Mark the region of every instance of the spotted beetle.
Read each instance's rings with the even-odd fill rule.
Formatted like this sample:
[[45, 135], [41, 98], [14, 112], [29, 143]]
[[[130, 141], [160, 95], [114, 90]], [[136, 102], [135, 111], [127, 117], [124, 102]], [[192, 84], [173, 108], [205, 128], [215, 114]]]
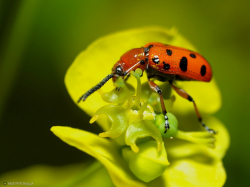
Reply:
[[159, 94], [163, 114], [165, 118], [165, 134], [169, 128], [169, 124], [161, 89], [158, 85], [151, 80], [151, 77], [164, 82], [168, 81], [172, 88], [182, 97], [193, 103], [196, 114], [200, 123], [207, 131], [215, 134], [215, 131], [204, 124], [201, 117], [196, 104], [192, 97], [185, 91], [173, 85], [173, 81], [176, 80], [186, 81], [187, 80], [194, 80], [208, 82], [212, 79], [212, 70], [210, 64], [199, 53], [195, 52], [182, 48], [164, 44], [156, 42], [146, 44], [144, 47], [139, 48], [135, 48], [130, 50], [121, 56], [120, 60], [113, 66], [111, 74], [107, 75], [101, 82], [89, 90], [83, 95], [79, 98], [78, 103], [81, 101], [85, 101], [87, 97], [103, 86], [108, 80], [112, 78], [114, 83], [118, 77], [124, 77], [130, 74], [130, 72], [138, 68], [142, 69], [142, 71], [146, 71], [149, 85], [151, 89]]

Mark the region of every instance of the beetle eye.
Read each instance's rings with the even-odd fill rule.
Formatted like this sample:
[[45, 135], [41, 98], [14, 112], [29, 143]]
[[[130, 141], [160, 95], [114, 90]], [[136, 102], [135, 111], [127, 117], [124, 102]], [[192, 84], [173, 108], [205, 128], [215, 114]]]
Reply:
[[121, 66], [117, 66], [115, 71], [116, 71], [117, 74], [122, 74], [123, 72], [123, 70]]

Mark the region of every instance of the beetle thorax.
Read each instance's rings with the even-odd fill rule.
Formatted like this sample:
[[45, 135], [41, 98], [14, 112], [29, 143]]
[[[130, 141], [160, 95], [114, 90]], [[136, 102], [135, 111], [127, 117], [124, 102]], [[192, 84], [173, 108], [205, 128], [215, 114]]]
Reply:
[[112, 72], [115, 76], [116, 77], [123, 76], [127, 75], [131, 71], [136, 69], [139, 68], [143, 70], [145, 70], [146, 64], [145, 59], [144, 48], [136, 48], [131, 50], [130, 50], [121, 56], [120, 60], [113, 66], [112, 71]]

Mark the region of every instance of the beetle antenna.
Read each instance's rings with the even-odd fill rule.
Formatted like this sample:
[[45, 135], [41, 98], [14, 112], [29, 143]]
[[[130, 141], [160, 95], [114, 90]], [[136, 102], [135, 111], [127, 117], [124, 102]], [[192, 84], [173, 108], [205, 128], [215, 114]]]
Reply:
[[89, 90], [78, 99], [77, 103], [79, 103], [81, 100], [84, 101], [86, 100], [88, 96], [89, 96], [97, 90], [101, 88], [108, 80], [114, 77], [114, 74], [110, 74], [108, 75], [99, 83], [95, 86]]

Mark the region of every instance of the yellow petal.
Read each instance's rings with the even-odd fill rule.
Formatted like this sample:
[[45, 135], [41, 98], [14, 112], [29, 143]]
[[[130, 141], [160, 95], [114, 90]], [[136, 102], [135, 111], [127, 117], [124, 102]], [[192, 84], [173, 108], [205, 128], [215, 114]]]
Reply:
[[215, 146], [214, 144], [216, 140], [214, 136], [216, 134], [205, 131], [199, 131], [189, 132], [185, 132], [178, 130], [178, 134], [177, 132], [176, 137], [177, 138], [188, 141], [195, 143], [202, 144], [207, 146], [211, 148], [214, 148]]
[[212, 125], [209, 125], [219, 133], [214, 136], [216, 139], [215, 146], [216, 147], [212, 150], [217, 154], [218, 158], [222, 159], [225, 155], [227, 150], [228, 150], [230, 143], [230, 138], [229, 133], [225, 126], [216, 118], [214, 117], [212, 117], [206, 120], [206, 122]]
[[184, 187], [182, 186], [189, 187], [195, 187], [199, 186], [206, 187], [221, 187], [224, 185], [226, 178], [226, 174], [223, 165], [221, 161], [216, 161], [212, 160], [206, 163], [204, 163], [190, 159], [179, 159], [181, 160], [172, 161], [171, 164], [166, 170], [162, 176], [151, 182], [148, 186], [152, 187], [157, 186], [165, 186]]
[[158, 185], [167, 186], [175, 186], [180, 187], [184, 186], [191, 187], [198, 186], [211, 187], [209, 186], [218, 187], [222, 187], [226, 180], [226, 173], [223, 164], [216, 151], [208, 147], [196, 144], [179, 142], [179, 147], [176, 142], [175, 147], [172, 143], [171, 146], [166, 148], [168, 155], [170, 159], [170, 165], [162, 176], [152, 182], [149, 186], [154, 186]]
[[[176, 147], [179, 151], [175, 153], [174, 157], [178, 157], [183, 155], [184, 153], [189, 152], [205, 152], [208, 154], [212, 155], [218, 159], [222, 159], [225, 155], [227, 150], [228, 150], [230, 142], [230, 139], [229, 134], [226, 128], [219, 120], [214, 117], [210, 117], [205, 119], [205, 121], [208, 126], [218, 132], [218, 133], [214, 135], [215, 140], [216, 139], [214, 144], [215, 148], [211, 149], [205, 145], [198, 145], [194, 143], [190, 143], [187, 141], [178, 140], [177, 138], [172, 139], [174, 140], [167, 139], [163, 139], [165, 143], [168, 147]], [[197, 121], [191, 117], [192, 119], [185, 117], [182, 116], [179, 121], [179, 125], [185, 126], [186, 128], [187, 129], [196, 127], [196, 129], [200, 129], [197, 132], [201, 131], [202, 129], [204, 133], [205, 131]], [[181, 151], [180, 146], [185, 149], [186, 150], [182, 150]], [[169, 151], [168, 148], [167, 151]]]
[[52, 132], [62, 140], [70, 145], [75, 147], [94, 157], [102, 163], [106, 167], [115, 186], [127, 187], [128, 186], [141, 187], [145, 186], [144, 184], [136, 180], [136, 179], [129, 169], [122, 157], [120, 155], [118, 150], [112, 142], [107, 139], [103, 138], [88, 132], [68, 127], [55, 126], [51, 128]]

